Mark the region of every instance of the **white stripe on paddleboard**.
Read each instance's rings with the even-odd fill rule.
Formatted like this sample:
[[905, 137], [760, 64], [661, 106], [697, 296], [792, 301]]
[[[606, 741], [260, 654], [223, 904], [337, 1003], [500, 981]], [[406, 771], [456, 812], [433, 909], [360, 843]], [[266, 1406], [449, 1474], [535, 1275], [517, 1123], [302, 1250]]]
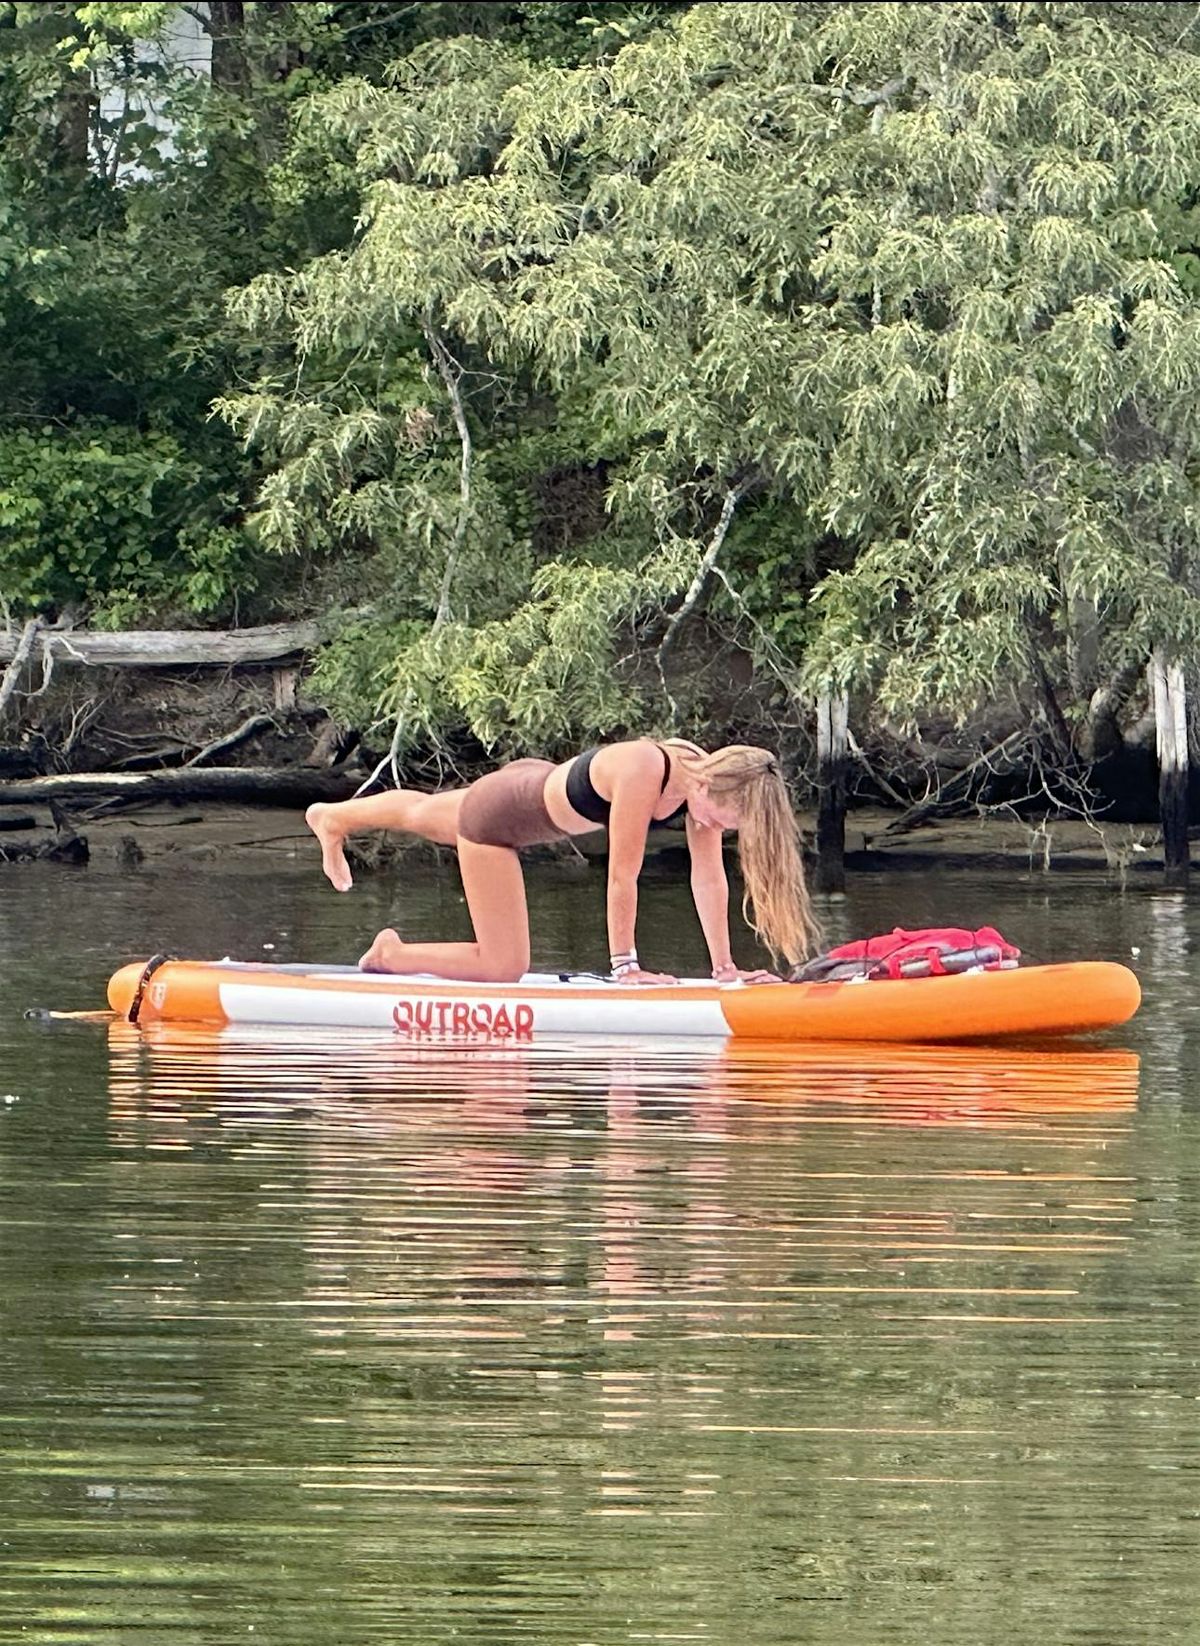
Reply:
[[403, 1037], [419, 1041], [450, 1039], [490, 1041], [509, 1039], [528, 1040], [539, 1034], [668, 1035], [728, 1037], [729, 1029], [716, 998], [638, 999], [633, 990], [597, 985], [595, 992], [556, 999], [523, 995], [519, 984], [508, 990], [490, 990], [486, 997], [457, 997], [427, 985], [408, 991], [398, 979], [371, 979], [369, 987], [354, 990], [279, 986], [230, 980], [220, 984], [221, 1007], [230, 1023], [295, 1024], [393, 1029]]

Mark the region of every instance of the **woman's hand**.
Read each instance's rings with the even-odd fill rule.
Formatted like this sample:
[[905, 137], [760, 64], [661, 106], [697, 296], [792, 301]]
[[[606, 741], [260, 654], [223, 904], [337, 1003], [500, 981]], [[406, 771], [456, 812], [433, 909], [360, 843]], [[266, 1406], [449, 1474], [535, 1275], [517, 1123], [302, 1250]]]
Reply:
[[719, 983], [743, 982], [749, 984], [776, 983], [782, 981], [777, 975], [765, 969], [747, 970], [740, 969], [731, 961], [713, 969], [713, 980]]
[[680, 980], [673, 976], [649, 971], [634, 967], [623, 971], [613, 977], [613, 981], [621, 985], [653, 985], [676, 984]]

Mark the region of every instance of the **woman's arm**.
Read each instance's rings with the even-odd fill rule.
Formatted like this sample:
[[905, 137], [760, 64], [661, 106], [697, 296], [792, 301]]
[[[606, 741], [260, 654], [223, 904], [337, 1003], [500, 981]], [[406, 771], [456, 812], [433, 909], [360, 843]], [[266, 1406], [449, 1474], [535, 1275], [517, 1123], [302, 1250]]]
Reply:
[[691, 891], [709, 953], [714, 974], [732, 967], [728, 904], [728, 881], [724, 866], [721, 829], [698, 825], [689, 813], [686, 820], [686, 835], [691, 861]]
[[[636, 924], [639, 876], [644, 858], [646, 841], [661, 783], [663, 761], [654, 744], [641, 742], [615, 746], [598, 756], [592, 771], [603, 760], [607, 769], [600, 773], [611, 789], [611, 810], [608, 828], [608, 866], [607, 915], [610, 956], [636, 953]], [[649, 976], [638, 967], [624, 974], [622, 981], [644, 981]]]

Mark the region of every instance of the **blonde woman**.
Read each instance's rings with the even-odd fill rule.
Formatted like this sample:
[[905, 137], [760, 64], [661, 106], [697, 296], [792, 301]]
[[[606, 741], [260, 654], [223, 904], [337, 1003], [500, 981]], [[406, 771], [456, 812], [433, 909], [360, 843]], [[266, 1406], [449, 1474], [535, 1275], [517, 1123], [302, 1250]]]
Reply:
[[714, 980], [770, 981], [772, 973], [741, 971], [732, 961], [722, 832], [736, 828], [745, 889], [742, 912], [773, 956], [793, 964], [806, 956], [818, 935], [805, 887], [794, 814], [777, 761], [768, 750], [735, 744], [709, 754], [687, 741], [638, 739], [597, 746], [561, 764], [539, 759], [518, 759], [460, 789], [431, 793], [401, 790], [309, 808], [305, 818], [322, 846], [322, 868], [336, 890], [348, 891], [352, 882], [342, 843], [353, 834], [381, 829], [404, 831], [456, 849], [475, 941], [409, 943], [390, 928], [380, 932], [359, 963], [364, 970], [404, 974], [429, 973], [464, 981], [515, 982], [530, 968], [530, 933], [519, 849], [606, 827], [609, 834], [607, 916], [611, 974], [622, 985], [675, 981], [641, 967], [636, 940], [638, 884], [650, 824], [684, 816], [691, 863], [691, 890], [710, 956]]

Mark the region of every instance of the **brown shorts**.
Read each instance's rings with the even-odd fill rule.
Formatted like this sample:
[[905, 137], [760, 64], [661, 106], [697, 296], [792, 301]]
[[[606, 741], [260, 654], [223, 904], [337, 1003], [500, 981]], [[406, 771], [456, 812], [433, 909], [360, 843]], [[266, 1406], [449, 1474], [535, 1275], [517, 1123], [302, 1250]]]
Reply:
[[555, 767], [552, 761], [523, 757], [471, 783], [461, 805], [458, 826], [459, 835], [470, 842], [518, 849], [563, 838], [564, 832], [552, 822], [543, 798], [546, 780]]

